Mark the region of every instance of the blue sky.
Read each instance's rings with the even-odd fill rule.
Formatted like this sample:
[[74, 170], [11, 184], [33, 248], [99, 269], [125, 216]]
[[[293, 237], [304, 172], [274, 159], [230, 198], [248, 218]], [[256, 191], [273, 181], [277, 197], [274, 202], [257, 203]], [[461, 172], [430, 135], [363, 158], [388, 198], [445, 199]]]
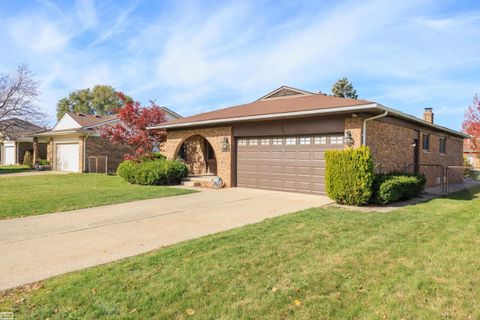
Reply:
[[284, 84], [308, 90], [328, 92], [336, 79], [346, 76], [353, 82], [361, 98], [375, 101], [417, 116], [421, 115], [424, 107], [433, 107], [436, 113], [436, 122], [460, 130], [464, 110], [470, 104], [475, 93], [480, 93], [480, 1], [273, 1], [105, 1], [0, 0], [0, 19], [2, 26], [0, 37], [0, 71], [7, 72], [22, 62], [28, 64], [40, 82], [41, 95], [38, 104], [54, 120], [56, 102], [71, 91], [99, 84], [109, 84], [144, 103], [152, 99], [184, 115], [188, 115], [251, 101]]

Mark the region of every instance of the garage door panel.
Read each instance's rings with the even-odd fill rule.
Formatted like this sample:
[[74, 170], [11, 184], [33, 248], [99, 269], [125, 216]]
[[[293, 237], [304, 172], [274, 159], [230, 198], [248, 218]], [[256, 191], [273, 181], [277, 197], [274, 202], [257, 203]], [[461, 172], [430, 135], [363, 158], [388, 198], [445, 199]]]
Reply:
[[309, 175], [313, 172], [311, 172], [313, 168], [304, 166], [300, 166], [296, 168], [296, 173], [299, 175]]
[[319, 167], [313, 167], [312, 170], [312, 174], [315, 175], [324, 176], [325, 174], [325, 168]]
[[271, 157], [271, 153], [269, 152], [261, 152], [263, 151], [259, 152], [258, 158], [261, 159], [270, 159]]
[[[325, 192], [324, 180], [325, 170], [325, 150], [334, 149], [342, 149], [344, 145], [325, 145], [313, 144], [314, 139], [312, 137], [311, 144], [282, 145], [262, 144], [239, 148], [237, 152], [237, 185], [241, 187], [248, 187], [321, 194]], [[262, 137], [251, 137], [261, 142]]]
[[325, 154], [322, 150], [321, 152], [319, 151], [314, 151], [313, 154], [313, 159], [318, 160], [323, 160], [325, 156]]
[[62, 171], [73, 172], [79, 172], [79, 143], [63, 143], [56, 145], [56, 170]]
[[4, 164], [7, 165], [14, 165], [15, 163], [15, 146], [5, 146], [4, 149]]
[[271, 158], [274, 159], [283, 159], [283, 152], [279, 151], [272, 151], [271, 154]]
[[312, 152], [310, 151], [299, 151], [298, 154], [298, 159], [301, 160], [311, 160], [312, 158]]
[[284, 159], [297, 159], [297, 152], [295, 151], [286, 151], [284, 154]]

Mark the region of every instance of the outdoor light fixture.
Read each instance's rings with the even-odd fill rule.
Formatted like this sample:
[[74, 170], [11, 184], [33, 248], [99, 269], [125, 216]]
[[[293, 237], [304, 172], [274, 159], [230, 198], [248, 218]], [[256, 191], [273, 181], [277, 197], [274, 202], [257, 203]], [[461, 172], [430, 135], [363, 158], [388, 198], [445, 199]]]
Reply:
[[222, 143], [221, 144], [223, 153], [224, 152], [225, 152], [229, 151], [230, 147], [230, 145], [227, 137], [223, 137]]
[[412, 146], [412, 147], [416, 147], [417, 145], [416, 141], [414, 140], [413, 139]]
[[348, 147], [352, 147], [354, 144], [354, 140], [352, 136], [351, 131], [346, 131], [345, 133], [344, 140], [344, 144], [348, 146]]

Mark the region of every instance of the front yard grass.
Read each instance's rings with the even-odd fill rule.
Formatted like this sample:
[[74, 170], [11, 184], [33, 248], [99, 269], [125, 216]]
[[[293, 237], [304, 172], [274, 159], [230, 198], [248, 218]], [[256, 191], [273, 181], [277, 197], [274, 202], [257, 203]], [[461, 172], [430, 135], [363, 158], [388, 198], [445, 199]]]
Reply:
[[24, 172], [33, 170], [32, 168], [28, 166], [18, 165], [0, 165], [0, 174], [7, 174]]
[[129, 184], [119, 177], [100, 174], [69, 174], [65, 175], [48, 175], [13, 177], [0, 177], [0, 218], [10, 218], [56, 212], [138, 200], [186, 194], [192, 192], [190, 190], [159, 186], [142, 186]]
[[348, 211], [333, 207], [307, 210], [226, 232], [186, 242], [139, 256], [53, 278], [26, 289], [17, 289], [0, 295], [0, 308], [13, 310], [16, 318], [53, 319], [291, 319], [480, 319], [480, 196], [463, 192], [446, 199], [438, 199], [387, 213], [367, 213]]

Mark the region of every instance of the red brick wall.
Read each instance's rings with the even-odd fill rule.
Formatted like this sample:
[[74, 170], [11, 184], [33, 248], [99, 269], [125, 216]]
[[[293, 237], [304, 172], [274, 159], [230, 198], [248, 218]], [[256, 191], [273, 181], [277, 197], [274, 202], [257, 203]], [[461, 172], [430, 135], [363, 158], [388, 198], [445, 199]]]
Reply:
[[[89, 162], [93, 172], [105, 172], [105, 155], [108, 158], [107, 163], [108, 163], [107, 168], [109, 173], [115, 173], [118, 166], [123, 160], [124, 155], [130, 151], [127, 146], [119, 145], [114, 145], [107, 139], [99, 137], [88, 137], [86, 140], [85, 152], [86, 158], [86, 165], [84, 171], [89, 171]], [[95, 158], [90, 159], [90, 157], [98, 157], [98, 170], [95, 169], [97, 162]]]
[[[414, 160], [414, 152], [412, 144], [414, 139], [417, 135], [416, 130], [420, 130], [419, 143], [419, 154], [420, 172], [427, 176], [427, 186], [432, 186], [444, 178], [444, 172], [442, 166], [463, 166], [463, 140], [435, 130], [424, 128], [410, 124], [403, 126], [400, 122], [390, 122], [388, 118], [371, 121], [367, 125], [367, 145], [371, 148], [377, 169], [383, 172], [396, 171], [400, 171], [404, 170], [406, 164], [413, 164]], [[461, 169], [450, 169], [449, 182], [461, 181]], [[424, 152], [422, 145], [422, 133], [430, 133], [430, 148], [429, 152]], [[446, 137], [446, 154], [442, 155], [439, 151], [439, 141], [440, 137]], [[408, 171], [413, 171], [411, 165]], [[426, 165], [439, 165], [438, 167]]]

